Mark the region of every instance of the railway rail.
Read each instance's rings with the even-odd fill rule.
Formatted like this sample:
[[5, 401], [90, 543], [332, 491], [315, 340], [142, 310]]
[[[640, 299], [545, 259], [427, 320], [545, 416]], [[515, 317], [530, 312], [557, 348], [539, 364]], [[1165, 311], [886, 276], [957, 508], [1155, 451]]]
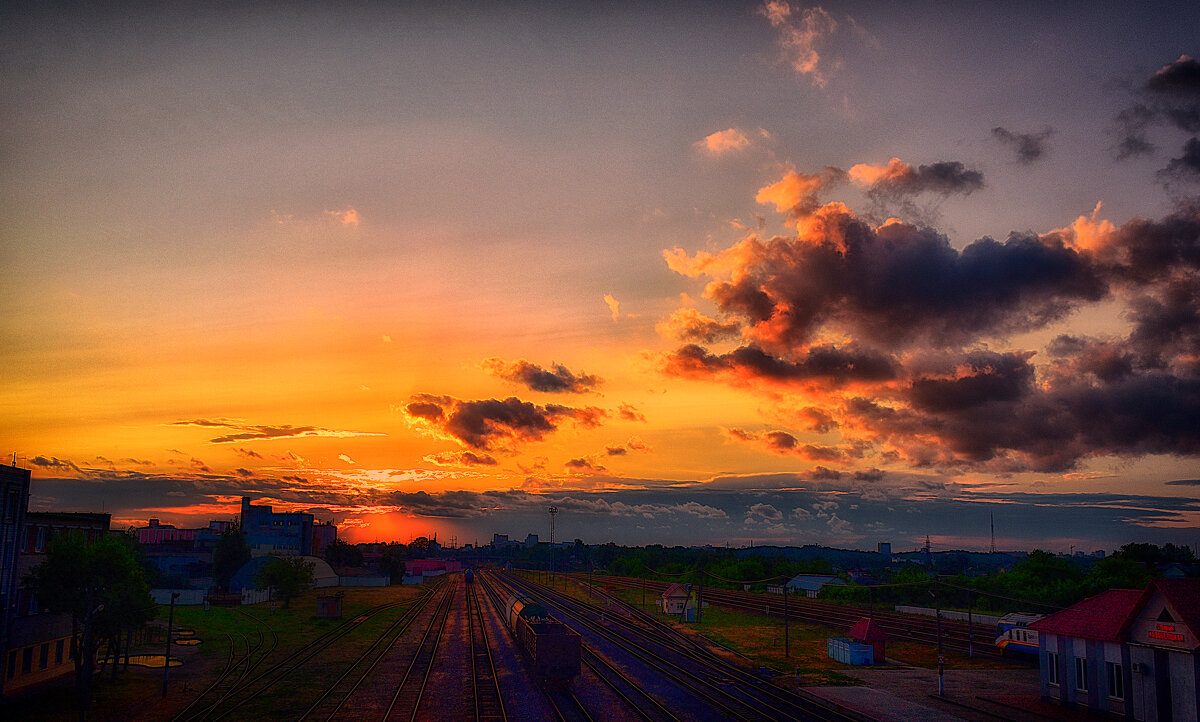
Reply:
[[[278, 636], [267, 624], [243, 611], [238, 611], [254, 620], [269, 633], [272, 642], [264, 649], [257, 645], [253, 653], [248, 651], [235, 665], [245, 663], [241, 673], [224, 689], [222, 683], [229, 680], [229, 665], [215, 683], [206, 688], [173, 718], [176, 722], [202, 722], [209, 719], [226, 718], [242, 706], [258, 698], [298, 668], [353, 630], [368, 618], [400, 605], [404, 602], [390, 602], [369, 609], [301, 646], [260, 671], [257, 671], [278, 647]], [[256, 659], [252, 658], [254, 653], [259, 654]]]
[[[805, 598], [794, 598], [789, 595], [787, 606], [787, 619], [830, 627], [847, 632], [861, 617], [870, 616], [892, 639], [909, 639], [923, 644], [937, 645], [938, 625], [937, 620], [890, 611], [838, 604]], [[994, 645], [994, 635], [988, 625], [966, 623], [943, 619], [941, 623], [941, 636], [943, 647], [960, 653], [997, 659], [1003, 657], [1002, 651]], [[717, 606], [773, 617], [783, 617], [785, 604], [782, 596], [708, 588], [703, 589], [703, 600]], [[644, 580], [619, 577], [608, 577], [592, 582], [603, 587], [621, 590], [642, 590]], [[667, 588], [668, 583], [645, 579], [645, 591], [657, 595]]]
[[467, 584], [466, 600], [472, 664], [472, 685], [474, 717], [479, 722], [496, 720], [507, 721], [508, 716], [500, 686], [494, 658], [487, 635], [482, 606], [479, 597], [483, 593], [477, 584]]
[[744, 720], [855, 720], [859, 718], [838, 708], [792, 694], [722, 659], [699, 644], [681, 642], [674, 631], [647, 622], [647, 615], [627, 619], [608, 613], [603, 624], [596, 620], [607, 613], [605, 609], [520, 578], [506, 574], [504, 583], [557, 608], [568, 623], [588, 632], [589, 638], [600, 640], [606, 648], [612, 648], [668, 679], [687, 694], [702, 702], [711, 713], [727, 719]]
[[[407, 609], [398, 617], [364, 649], [336, 680], [325, 689], [322, 693], [296, 721], [300, 722], [311, 719], [333, 720], [347, 702], [376, 668], [399, 638], [409, 629], [416, 618], [430, 603], [433, 595], [425, 595]], [[351, 682], [351, 674], [358, 669], [358, 673]], [[334, 694], [341, 690], [341, 694]]]
[[382, 718], [385, 722], [392, 719], [402, 719], [415, 720], [425, 695], [434, 660], [457, 592], [458, 583], [456, 579], [444, 584], [436, 608], [406, 669], [394, 692]]

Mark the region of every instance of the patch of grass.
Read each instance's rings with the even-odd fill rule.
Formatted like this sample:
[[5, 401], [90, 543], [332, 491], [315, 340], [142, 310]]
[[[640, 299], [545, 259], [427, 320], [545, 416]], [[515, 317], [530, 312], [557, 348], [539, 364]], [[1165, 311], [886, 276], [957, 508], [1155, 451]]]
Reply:
[[[162, 700], [162, 669], [131, 667], [112, 680], [107, 666], [93, 680], [88, 718], [94, 720], [114, 719], [120, 721], [170, 719], [223, 671], [229, 654], [230, 634], [235, 638], [238, 656], [245, 653], [244, 635], [257, 645], [259, 629], [263, 629], [265, 649], [271, 642], [270, 630], [278, 635], [278, 644], [259, 670], [293, 653], [303, 645], [376, 606], [391, 601], [403, 601], [403, 606], [365, 621], [266, 694], [263, 699], [238, 710], [239, 718], [277, 719], [285, 711], [312, 700], [421, 593], [420, 587], [346, 588], [342, 620], [316, 620], [316, 597], [336, 590], [312, 590], [294, 599], [288, 608], [267, 603], [236, 608], [221, 607], [175, 606], [174, 627], [193, 630], [200, 644], [190, 646], [172, 645], [172, 659], [183, 659], [184, 665], [171, 668], [168, 698]], [[63, 722], [79, 719], [73, 675], [8, 704], [14, 719], [33, 719]], [[132, 653], [163, 654], [162, 634], [157, 643], [137, 646]], [[166, 629], [168, 610], [163, 606], [153, 625]], [[236, 610], [248, 612], [254, 620]]]

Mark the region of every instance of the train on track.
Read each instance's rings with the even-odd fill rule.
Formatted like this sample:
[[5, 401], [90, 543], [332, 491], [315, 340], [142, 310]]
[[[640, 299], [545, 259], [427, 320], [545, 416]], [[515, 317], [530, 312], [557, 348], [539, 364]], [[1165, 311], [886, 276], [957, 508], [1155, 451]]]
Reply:
[[996, 645], [1004, 652], [1015, 652], [1025, 654], [1037, 654], [1039, 649], [1039, 641], [1038, 632], [1028, 628], [1029, 624], [1041, 619], [1043, 615], [1024, 613], [1011, 613], [1001, 617], [997, 625], [999, 635], [996, 640]]
[[550, 680], [568, 680], [580, 674], [581, 656], [580, 635], [562, 622], [551, 617], [543, 605], [531, 599], [509, 596], [505, 605], [505, 621], [530, 659], [536, 673]]

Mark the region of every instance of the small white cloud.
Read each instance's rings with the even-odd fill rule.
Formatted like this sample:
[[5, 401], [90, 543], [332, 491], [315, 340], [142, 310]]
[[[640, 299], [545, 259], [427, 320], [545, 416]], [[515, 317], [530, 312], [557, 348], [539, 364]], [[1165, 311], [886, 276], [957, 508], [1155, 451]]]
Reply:
[[612, 316], [613, 321], [617, 321], [620, 316], [619, 302], [615, 297], [610, 294], [606, 294], [604, 297], [604, 301], [609, 308]]
[[352, 207], [340, 211], [334, 210], [326, 210], [325, 213], [339, 221], [342, 225], [351, 226], [357, 229], [360, 221], [358, 211]]
[[350, 464], [355, 464], [357, 463], [348, 456], [349, 455], [341, 454], [337, 457], [344, 462]]
[[393, 343], [393, 338], [389, 335], [382, 335], [381, 339], [383, 343], [387, 343], [389, 344]]
[[713, 155], [721, 155], [742, 150], [750, 145], [750, 140], [740, 129], [730, 128], [722, 131], [715, 132], [694, 143], [697, 147]]

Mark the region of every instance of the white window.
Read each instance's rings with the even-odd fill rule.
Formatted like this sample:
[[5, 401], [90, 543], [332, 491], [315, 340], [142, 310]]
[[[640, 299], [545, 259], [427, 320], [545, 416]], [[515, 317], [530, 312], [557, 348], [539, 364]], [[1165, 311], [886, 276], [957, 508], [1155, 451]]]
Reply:
[[1124, 700], [1123, 685], [1123, 672], [1121, 663], [1107, 662], [1106, 665], [1108, 684], [1108, 696], [1113, 699], [1120, 700]]
[[1047, 678], [1048, 684], [1056, 686], [1059, 684], [1058, 654], [1054, 652], [1047, 652], [1046, 656]]
[[1087, 659], [1083, 657], [1075, 657], [1075, 690], [1081, 692], [1086, 692], [1088, 689], [1088, 670]]

